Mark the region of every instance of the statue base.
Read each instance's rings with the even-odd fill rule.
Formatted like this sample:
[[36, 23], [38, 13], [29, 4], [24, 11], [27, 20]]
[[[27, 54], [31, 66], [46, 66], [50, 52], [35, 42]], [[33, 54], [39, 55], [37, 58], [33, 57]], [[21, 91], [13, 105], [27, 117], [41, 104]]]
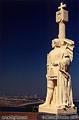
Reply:
[[45, 113], [39, 112], [37, 116], [37, 120], [71, 120], [69, 119], [74, 120], [78, 120], [78, 115], [76, 114], [55, 114]]
[[46, 113], [59, 114], [77, 114], [77, 107], [71, 108], [66, 108], [68, 107], [64, 108], [58, 108], [46, 107], [40, 107], [39, 105], [39, 112]]

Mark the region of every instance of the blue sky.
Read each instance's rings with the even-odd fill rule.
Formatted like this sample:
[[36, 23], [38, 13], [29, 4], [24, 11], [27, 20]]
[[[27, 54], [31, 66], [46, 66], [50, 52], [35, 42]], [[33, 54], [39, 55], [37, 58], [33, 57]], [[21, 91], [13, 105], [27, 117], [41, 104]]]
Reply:
[[46, 95], [46, 79], [45, 74], [46, 76], [46, 71], [47, 53], [49, 53], [51, 49], [52, 51], [51, 43], [52, 39], [57, 38], [58, 34], [58, 27], [59, 27], [56, 21], [55, 15], [58, 10], [58, 6], [60, 6], [60, 2], [63, 2], [68, 5], [65, 9], [69, 11], [69, 21], [66, 25], [66, 38], [68, 38], [74, 40], [75, 44], [74, 53], [74, 58], [70, 69], [72, 80], [72, 85], [74, 98], [75, 98], [79, 97], [79, 33], [79, 22], [78, 24], [79, 18], [79, 1], [77, 0], [42, 0], [22, 1], [5, 1], [3, 0], [2, 2], [0, 1], [0, 30], [0, 94], [21, 95], [35, 94], [35, 93], [39, 95]]

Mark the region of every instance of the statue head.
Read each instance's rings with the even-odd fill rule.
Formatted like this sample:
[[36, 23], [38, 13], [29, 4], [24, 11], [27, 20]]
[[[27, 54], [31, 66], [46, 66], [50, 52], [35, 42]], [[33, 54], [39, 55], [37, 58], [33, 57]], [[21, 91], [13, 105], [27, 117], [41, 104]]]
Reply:
[[57, 39], [52, 40], [52, 48], [59, 47], [61, 47], [61, 43], [59, 39], [55, 38]]

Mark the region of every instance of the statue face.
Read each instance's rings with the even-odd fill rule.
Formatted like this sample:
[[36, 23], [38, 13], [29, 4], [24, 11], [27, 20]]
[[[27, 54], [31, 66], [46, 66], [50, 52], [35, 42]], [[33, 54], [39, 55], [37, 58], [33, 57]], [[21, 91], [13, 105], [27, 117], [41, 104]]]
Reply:
[[61, 41], [60, 43], [59, 39], [56, 39], [52, 40], [52, 48], [59, 47], [61, 46]]

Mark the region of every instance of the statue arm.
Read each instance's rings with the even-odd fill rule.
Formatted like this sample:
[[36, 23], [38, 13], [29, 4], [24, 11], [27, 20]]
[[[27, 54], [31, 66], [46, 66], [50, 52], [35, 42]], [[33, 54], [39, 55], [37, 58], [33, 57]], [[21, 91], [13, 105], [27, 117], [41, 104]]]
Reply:
[[52, 66], [58, 66], [59, 64], [59, 62], [55, 60], [52, 64]]
[[66, 71], [68, 71], [70, 66], [71, 61], [69, 55], [67, 51], [65, 51], [63, 55], [63, 59], [59, 61], [59, 69]]

